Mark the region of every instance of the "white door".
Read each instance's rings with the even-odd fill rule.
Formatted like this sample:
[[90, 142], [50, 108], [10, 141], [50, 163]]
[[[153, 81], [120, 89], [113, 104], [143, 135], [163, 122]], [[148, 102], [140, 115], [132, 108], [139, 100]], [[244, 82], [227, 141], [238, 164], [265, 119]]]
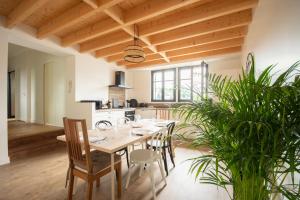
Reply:
[[59, 126], [63, 126], [62, 118], [64, 117], [65, 113], [65, 77], [65, 72], [63, 64], [54, 62], [49, 62], [51, 63], [46, 63], [44, 66], [44, 120], [45, 124]]

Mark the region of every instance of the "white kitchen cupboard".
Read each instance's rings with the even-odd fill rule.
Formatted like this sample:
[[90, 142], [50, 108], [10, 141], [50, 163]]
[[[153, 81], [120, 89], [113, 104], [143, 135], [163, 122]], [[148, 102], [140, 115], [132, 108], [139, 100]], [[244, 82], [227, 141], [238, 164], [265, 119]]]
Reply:
[[125, 110], [121, 111], [120, 110], [116, 111], [112, 110], [113, 111], [101, 111], [93, 113], [92, 122], [92, 128], [95, 128], [95, 123], [101, 120], [105, 120], [109, 121], [114, 125], [116, 125], [118, 120], [119, 119], [125, 116]]
[[144, 119], [149, 119], [156, 118], [156, 110], [155, 108], [151, 109], [153, 108], [138, 108], [135, 110], [135, 114], [139, 115]]

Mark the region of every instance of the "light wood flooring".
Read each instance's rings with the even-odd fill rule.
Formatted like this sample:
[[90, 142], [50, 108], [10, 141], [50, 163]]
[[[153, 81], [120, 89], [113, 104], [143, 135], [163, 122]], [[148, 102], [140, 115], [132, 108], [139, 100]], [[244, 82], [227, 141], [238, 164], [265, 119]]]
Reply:
[[22, 121], [15, 120], [11, 121], [8, 121], [8, 138], [9, 156], [11, 160], [16, 160], [25, 157], [27, 157], [33, 154], [38, 154], [42, 151], [46, 152], [50, 149], [56, 148], [59, 144], [56, 138], [58, 136], [64, 134], [64, 129], [61, 127], [51, 126], [33, 123], [27, 123]]
[[10, 141], [26, 137], [29, 137], [38, 135], [47, 134], [55, 132], [62, 132], [63, 135], [63, 128], [61, 127], [52, 126], [34, 123], [27, 123], [22, 121], [16, 120], [12, 120], [14, 121], [8, 121], [8, 140]]
[[[13, 162], [8, 165], [0, 166], [0, 200], [61, 200], [66, 199], [67, 191], [64, 187], [66, 174], [68, 163], [66, 148], [58, 147], [51, 151], [30, 157], [18, 160]], [[162, 182], [158, 167], [156, 165], [155, 176], [158, 199], [163, 200], [228, 200], [227, 195], [222, 189], [214, 186], [196, 183], [194, 177], [188, 174], [190, 163], [185, 161], [186, 159], [197, 156], [201, 152], [185, 148], [176, 148], [176, 167], [172, 169], [170, 164], [170, 172], [167, 178], [167, 186]], [[152, 199], [150, 181], [150, 179], [145, 171], [140, 178], [138, 175], [138, 167], [136, 169], [127, 191], [123, 190], [123, 194], [122, 199], [127, 200], [143, 200]], [[93, 199], [102, 200], [110, 199], [110, 176], [106, 176], [101, 179], [100, 188], [94, 187]], [[84, 199], [85, 189], [85, 183], [79, 179], [77, 186], [77, 191], [74, 197], [75, 200], [79, 200]], [[123, 187], [124, 188], [127, 172], [126, 160], [123, 159]]]

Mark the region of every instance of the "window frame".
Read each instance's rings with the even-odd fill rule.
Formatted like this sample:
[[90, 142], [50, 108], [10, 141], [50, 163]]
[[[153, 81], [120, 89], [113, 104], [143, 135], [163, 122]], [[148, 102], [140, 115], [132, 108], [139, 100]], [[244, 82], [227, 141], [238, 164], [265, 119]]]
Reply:
[[[208, 91], [208, 64], [204, 62], [203, 62], [199, 65], [190, 66], [182, 67], [178, 68], [178, 102], [193, 102], [194, 100], [194, 91], [193, 93], [194, 85], [194, 79], [193, 81], [194, 75], [194, 68], [200, 67], [201, 68], [201, 72], [202, 76], [201, 77], [201, 95], [203, 95], [204, 88], [204, 78], [203, 80], [204, 76], [206, 81], [205, 84], [206, 88], [205, 89], [205, 94], [207, 97]], [[182, 69], [191, 69], [191, 99], [187, 100], [185, 99], [181, 99], [181, 75], [180, 70], [184, 70]], [[204, 68], [206, 68], [205, 72], [207, 72], [204, 75]]]
[[[193, 102], [194, 100], [194, 91], [193, 93], [194, 87], [194, 68], [200, 67], [202, 76], [201, 79], [201, 95], [206, 96], [206, 98], [209, 94], [208, 87], [208, 73], [209, 75], [208, 69], [208, 65], [204, 60], [201, 64], [197, 65], [186, 66], [180, 67], [170, 68], [166, 69], [154, 70], [151, 71], [151, 102], [175, 102], [186, 103]], [[180, 70], [189, 68], [192, 69], [191, 70], [191, 99], [188, 100], [180, 98], [181, 88], [181, 77]], [[171, 100], [165, 100], [165, 74], [164, 76], [165, 71], [172, 71], [170, 70], [174, 71], [174, 78], [173, 80], [174, 84], [173, 99]], [[154, 75], [157, 71], [162, 73], [162, 99], [160, 100], [155, 100], [154, 97]], [[204, 68], [206, 73], [204, 75]], [[205, 78], [205, 84], [204, 81], [204, 76]], [[204, 87], [205, 85], [205, 89], [204, 91]], [[178, 72], [178, 77], [177, 75]]]
[[[184, 66], [186, 67], [182, 67], [178, 68], [178, 102], [192, 102], [193, 98], [193, 91], [192, 93], [193, 89], [193, 67], [191, 66]], [[191, 74], [190, 72], [191, 78], [190, 77], [191, 91], [191, 99], [187, 100], [188, 99], [181, 99], [181, 75], [180, 71], [182, 70], [186, 70], [184, 69], [191, 69]]]
[[[176, 102], [176, 80], [176, 68], [168, 68], [170, 69], [156, 70], [152, 70], [151, 73], [151, 102]], [[174, 81], [173, 95], [173, 99], [169, 100], [165, 100], [165, 95], [164, 97], [165, 89], [165, 72], [167, 71], [172, 71], [174, 72], [174, 76], [173, 83]], [[162, 74], [162, 98], [163, 99], [159, 100], [154, 99], [154, 74], [158, 72], [161, 72]]]

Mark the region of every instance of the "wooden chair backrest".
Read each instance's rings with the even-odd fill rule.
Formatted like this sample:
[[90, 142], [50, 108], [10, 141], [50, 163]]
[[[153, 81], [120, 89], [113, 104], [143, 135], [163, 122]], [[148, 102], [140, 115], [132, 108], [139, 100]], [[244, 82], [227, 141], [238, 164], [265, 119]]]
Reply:
[[[86, 120], [73, 119], [69, 119], [65, 117], [64, 119], [63, 117], [66, 142], [67, 144], [68, 154], [70, 161], [74, 166], [78, 162], [85, 163], [89, 172], [92, 172], [93, 167], [92, 165], [90, 153], [90, 149], [88, 135], [87, 131]], [[79, 127], [81, 127], [82, 131], [81, 130], [82, 134], [80, 136]], [[83, 138], [83, 143], [82, 141]], [[83, 147], [84, 149], [81, 148]]]
[[158, 119], [169, 120], [170, 118], [170, 110], [167, 108], [164, 108], [160, 109], [156, 109], [156, 118]]

